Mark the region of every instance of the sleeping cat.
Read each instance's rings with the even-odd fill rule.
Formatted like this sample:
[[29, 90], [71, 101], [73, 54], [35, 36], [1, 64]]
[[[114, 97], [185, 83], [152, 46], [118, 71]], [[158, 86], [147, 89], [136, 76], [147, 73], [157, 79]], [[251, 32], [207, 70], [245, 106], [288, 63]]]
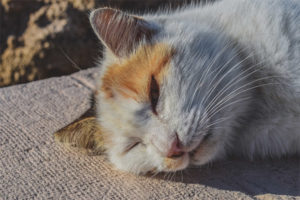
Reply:
[[139, 174], [150, 172], [173, 171], [182, 170], [191, 165], [202, 165], [232, 155], [242, 156], [251, 159], [300, 154], [300, 2], [296, 0], [224, 0], [203, 6], [192, 6], [175, 11], [142, 16], [131, 15], [117, 10], [106, 8], [94, 10], [90, 15], [90, 22], [97, 36], [105, 46], [104, 57], [99, 67], [101, 73], [96, 93], [96, 117], [84, 117], [57, 132], [55, 136], [58, 141], [94, 151], [105, 151], [109, 160], [119, 169]]

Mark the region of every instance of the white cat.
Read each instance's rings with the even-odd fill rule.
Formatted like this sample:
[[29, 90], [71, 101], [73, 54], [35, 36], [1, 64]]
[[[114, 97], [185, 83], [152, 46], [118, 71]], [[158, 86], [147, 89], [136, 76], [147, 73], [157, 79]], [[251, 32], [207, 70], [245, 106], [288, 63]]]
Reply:
[[203, 6], [192, 6], [173, 12], [141, 16], [130, 15], [117, 10], [106, 8], [94, 10], [89, 17], [95, 32], [105, 46], [104, 60], [100, 64], [101, 73], [96, 97], [97, 105], [97, 123], [94, 117], [82, 120], [63, 129], [56, 134], [57, 140], [94, 150], [104, 148], [109, 159], [117, 168], [139, 174], [150, 172], [183, 170], [191, 164], [202, 165], [217, 159], [222, 159], [229, 155], [239, 155], [253, 159], [257, 157], [278, 157], [300, 153], [300, 0], [225, 0]]

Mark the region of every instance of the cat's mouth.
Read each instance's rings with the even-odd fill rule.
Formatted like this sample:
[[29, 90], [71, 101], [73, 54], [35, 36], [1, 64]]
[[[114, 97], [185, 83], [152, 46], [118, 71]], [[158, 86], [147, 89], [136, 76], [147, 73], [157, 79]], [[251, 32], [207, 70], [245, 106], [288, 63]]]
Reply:
[[189, 150], [183, 151], [182, 152], [172, 156], [173, 157], [168, 157], [164, 158], [164, 162], [166, 169], [165, 171], [175, 171], [182, 170], [188, 167], [189, 164], [191, 164], [197, 155], [198, 151], [203, 147], [212, 135], [209, 131], [201, 140], [198, 144], [195, 144], [195, 147]]

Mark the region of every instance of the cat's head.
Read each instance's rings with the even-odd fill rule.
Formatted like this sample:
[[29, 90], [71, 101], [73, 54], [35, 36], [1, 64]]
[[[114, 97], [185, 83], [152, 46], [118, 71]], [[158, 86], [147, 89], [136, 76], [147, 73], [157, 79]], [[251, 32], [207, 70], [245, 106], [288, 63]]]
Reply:
[[234, 125], [236, 119], [246, 106], [245, 101], [237, 102], [245, 94], [237, 94], [238, 88], [245, 83], [246, 78], [238, 81], [241, 71], [241, 58], [234, 45], [204, 25], [196, 28], [190, 24], [183, 23], [173, 19], [154, 17], [146, 19], [137, 16], [129, 15], [114, 9], [105, 8], [93, 11], [90, 16], [90, 21], [95, 32], [104, 45], [104, 56], [101, 66], [101, 75], [98, 90], [98, 117], [100, 124], [105, 131], [104, 142], [109, 159], [117, 168], [136, 173], [141, 173], [167, 171], [175, 171], [184, 169], [190, 164], [204, 164], [224, 154], [226, 144], [230, 137], [230, 127]]

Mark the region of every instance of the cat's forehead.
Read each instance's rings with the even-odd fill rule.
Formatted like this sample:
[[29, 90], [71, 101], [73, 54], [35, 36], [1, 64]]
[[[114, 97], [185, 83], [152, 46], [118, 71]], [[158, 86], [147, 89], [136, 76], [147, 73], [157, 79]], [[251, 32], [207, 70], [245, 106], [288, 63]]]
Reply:
[[115, 93], [119, 94], [126, 98], [131, 98], [137, 101], [143, 102], [148, 100], [150, 83], [151, 78], [154, 77], [159, 85], [161, 85], [165, 77], [169, 73], [170, 63], [175, 51], [171, 46], [165, 43], [150, 44], [140, 46], [135, 52], [131, 54], [128, 58], [120, 60], [106, 67], [107, 69], [102, 77], [100, 90], [104, 93], [107, 98], [113, 98]]

